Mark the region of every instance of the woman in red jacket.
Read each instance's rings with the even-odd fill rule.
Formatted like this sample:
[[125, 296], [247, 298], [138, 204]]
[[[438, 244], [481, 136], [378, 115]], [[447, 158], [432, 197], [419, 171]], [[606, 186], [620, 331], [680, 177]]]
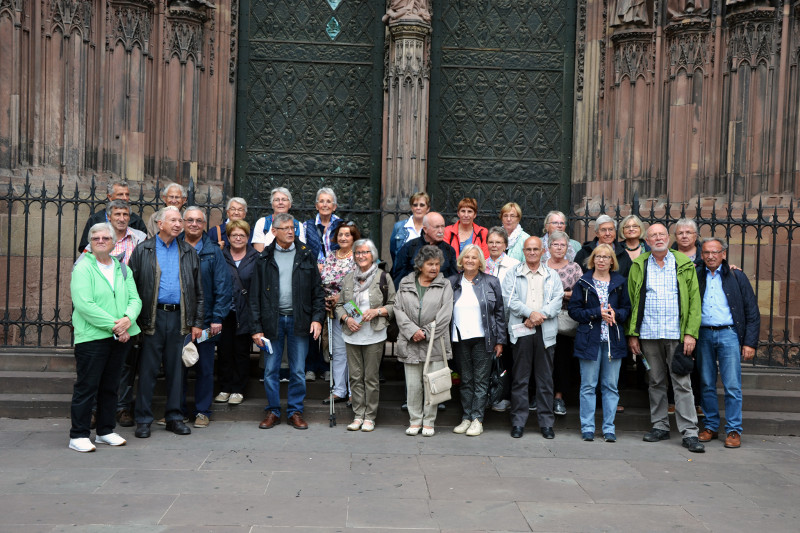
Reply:
[[444, 237], [444, 241], [451, 245], [455, 251], [457, 258], [466, 245], [473, 244], [479, 246], [483, 253], [485, 258], [489, 258], [489, 252], [487, 243], [488, 235], [488, 230], [484, 227], [475, 224], [474, 220], [477, 214], [477, 201], [473, 198], [464, 198], [459, 202], [457, 210], [459, 221], [452, 225], [445, 228]]

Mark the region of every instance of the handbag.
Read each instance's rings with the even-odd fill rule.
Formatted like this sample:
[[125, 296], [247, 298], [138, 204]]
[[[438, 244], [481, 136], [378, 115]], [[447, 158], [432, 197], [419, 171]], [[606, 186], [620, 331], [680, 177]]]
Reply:
[[503, 400], [505, 395], [506, 389], [504, 379], [503, 379], [506, 372], [499, 357], [493, 357], [493, 367], [490, 375], [489, 392], [489, 401], [491, 405], [497, 404]]
[[575, 337], [577, 332], [578, 322], [570, 317], [567, 310], [562, 308], [558, 315], [558, 334], [570, 337]]
[[435, 336], [436, 322], [433, 321], [431, 327], [431, 333], [423, 370], [424, 405], [435, 405], [451, 399], [451, 391], [452, 384], [451, 371], [447, 365], [446, 354], [441, 354], [445, 363], [444, 368], [430, 372], [428, 370], [431, 353]]

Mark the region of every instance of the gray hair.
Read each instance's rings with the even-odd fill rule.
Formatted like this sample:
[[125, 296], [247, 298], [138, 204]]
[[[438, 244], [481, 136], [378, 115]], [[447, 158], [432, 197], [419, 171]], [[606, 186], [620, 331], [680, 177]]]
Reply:
[[106, 209], [106, 216], [110, 217], [114, 209], [126, 209], [130, 215], [131, 211], [131, 208], [129, 203], [123, 200], [113, 200], [107, 204]]
[[185, 187], [175, 182], [171, 182], [166, 185], [162, 190], [161, 196], [166, 197], [168, 193], [171, 188], [178, 188], [180, 191], [183, 198], [187, 198], [187, 192]]
[[371, 239], [364, 238], [358, 240], [354, 243], [352, 248], [354, 253], [360, 247], [368, 247], [373, 258], [373, 263], [379, 263], [378, 251], [376, 246]]
[[275, 215], [274, 214], [271, 227], [273, 228], [288, 221], [294, 224], [294, 218], [291, 214], [287, 213], [279, 213]]
[[702, 245], [706, 244], [705, 243], [714, 241], [719, 243], [722, 248], [723, 251], [726, 251], [728, 248], [728, 244], [726, 240], [720, 237], [710, 237], [702, 239], [701, 249], [702, 251]]
[[243, 198], [239, 197], [233, 197], [228, 200], [228, 201], [226, 205], [226, 210], [230, 209], [232, 203], [237, 203], [243, 206], [246, 215], [247, 211], [247, 203]]
[[422, 246], [414, 259], [414, 268], [415, 272], [419, 273], [426, 262], [430, 260], [435, 260], [439, 261], [440, 265], [444, 262], [444, 256], [442, 251], [438, 247], [431, 245]]
[[640, 228], [641, 236], [646, 235], [646, 230], [643, 222], [638, 216], [634, 214], [630, 214], [622, 219], [620, 226], [624, 229], [628, 222], [632, 221]]
[[318, 190], [316, 194], [315, 203], [319, 201], [321, 195], [324, 194], [330, 195], [333, 200], [333, 203], [338, 206], [337, 196], [336, 195], [332, 188], [327, 187], [323, 187]]
[[493, 234], [500, 236], [504, 241], [507, 247], [508, 245], [508, 234], [505, 229], [501, 226], [495, 226], [490, 228], [487, 235], [487, 238]]
[[106, 222], [99, 222], [101, 223], [94, 224], [89, 230], [87, 239], [91, 242], [92, 237], [97, 233], [104, 231], [108, 232], [112, 240], [112, 245], [115, 245], [117, 241], [116, 233], [113, 227], [110, 223]]
[[549, 236], [549, 245], [551, 246], [556, 241], [562, 241], [560, 240], [566, 241], [568, 247], [570, 239], [567, 233], [562, 231], [553, 231]]
[[123, 179], [114, 179], [109, 181], [107, 185], [107, 193], [110, 197], [114, 192], [114, 187], [120, 187], [129, 188], [128, 182]]
[[272, 189], [270, 193], [270, 201], [272, 202], [273, 198], [276, 193], [280, 193], [285, 195], [287, 196], [290, 203], [291, 204], [293, 204], [293, 198], [291, 193], [287, 188], [283, 187], [277, 187], [273, 189]]
[[156, 213], [156, 219], [155, 217], [156, 222], [163, 221], [165, 216], [167, 212], [175, 210], [182, 219], [180, 210], [174, 206], [165, 206]]
[[694, 232], [698, 234], [698, 229], [697, 225], [693, 219], [689, 218], [681, 218], [676, 221], [675, 226], [676, 234], [679, 227], [691, 227]]
[[617, 229], [617, 225], [614, 219], [607, 215], [603, 214], [598, 217], [595, 222], [595, 231], [597, 232], [600, 226], [607, 223], [612, 223], [615, 230]]
[[554, 216], [559, 216], [564, 219], [565, 224], [567, 222], [567, 218], [565, 214], [562, 212], [557, 210], [553, 210], [553, 211], [548, 212], [544, 220], [544, 225], [548, 224], [550, 222], [550, 218]]
[[183, 214], [183, 218], [185, 218], [187, 213], [190, 211], [198, 211], [202, 214], [204, 223], [206, 220], [206, 216], [204, 211], [198, 206], [189, 206], [189, 207], [185, 209]]

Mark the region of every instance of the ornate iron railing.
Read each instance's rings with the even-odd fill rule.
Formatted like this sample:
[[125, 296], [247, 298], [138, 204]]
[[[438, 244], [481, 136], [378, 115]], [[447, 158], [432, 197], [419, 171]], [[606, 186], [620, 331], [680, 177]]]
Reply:
[[[72, 342], [69, 278], [71, 267], [78, 255], [77, 247], [81, 231], [89, 215], [106, 203], [105, 187], [92, 179], [88, 185], [60, 180], [52, 184], [33, 184], [30, 175], [24, 180], [11, 180], [0, 188], [0, 292], [0, 303], [4, 308], [0, 317], [0, 346], [70, 346]], [[755, 207], [699, 199], [694, 206], [649, 200], [644, 206], [636, 197], [631, 205], [586, 204], [568, 214], [573, 237], [582, 242], [593, 238], [593, 221], [602, 212], [618, 221], [631, 212], [638, 214], [645, 223], [662, 222], [670, 229], [680, 217], [691, 217], [697, 222], [701, 236], [719, 235], [730, 242], [729, 261], [742, 267], [752, 282], [762, 314], [761, 340], [754, 365], [800, 369], [800, 299], [790, 297], [800, 283], [800, 267], [793, 251], [794, 236], [800, 225], [796, 218], [794, 201], [785, 207], [759, 205]], [[387, 240], [392, 223], [407, 215], [403, 212], [370, 209], [366, 206], [352, 205], [341, 197], [337, 215], [358, 221], [366, 235], [372, 237], [381, 250], [381, 240]], [[196, 205], [205, 210], [210, 224], [224, 220], [224, 204], [232, 194], [227, 188], [196, 187], [192, 181], [188, 187], [188, 205]], [[145, 219], [164, 204], [158, 194], [161, 183], [131, 188], [133, 210]], [[293, 213], [303, 221], [314, 215], [314, 197], [296, 198]], [[247, 218], [251, 223], [270, 211], [269, 205], [249, 205]], [[493, 225], [500, 220], [495, 213], [479, 212], [478, 223]], [[525, 217], [526, 228], [540, 234], [543, 220]]]

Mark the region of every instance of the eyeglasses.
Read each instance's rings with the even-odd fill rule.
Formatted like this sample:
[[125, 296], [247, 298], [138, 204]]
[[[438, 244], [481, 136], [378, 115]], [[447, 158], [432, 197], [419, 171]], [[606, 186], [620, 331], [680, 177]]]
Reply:
[[92, 236], [91, 241], [96, 242], [107, 242], [112, 240], [112, 238], [110, 237], [93, 237]]
[[664, 233], [652, 233], [647, 237], [655, 239], [656, 238], [667, 238], [668, 236], [668, 234]]
[[602, 255], [598, 255], [594, 257], [595, 261], [599, 260], [604, 261], [610, 261], [611, 259], [611, 257], [610, 256]]
[[192, 225], [196, 224], [200, 225], [204, 223], [204, 219], [200, 219], [188, 218], [183, 220], [188, 225]]
[[704, 255], [720, 255], [724, 253], [725, 252], [724, 250], [712, 251], [705, 250], [701, 252]]
[[179, 195], [170, 195], [166, 196], [167, 201], [168, 200], [178, 201], [183, 199], [183, 196]]
[[696, 232], [689, 230], [684, 231], [676, 232], [676, 236], [689, 236], [694, 235], [697, 233]]
[[557, 248], [563, 248], [567, 246], [567, 244], [563, 242], [552, 242], [550, 245], [550, 247]]
[[246, 239], [247, 237], [247, 235], [239, 234], [233, 234], [229, 236], [229, 239]]
[[426, 207], [427, 205], [427, 203], [421, 202], [417, 202], [419, 203], [415, 203], [411, 204], [413, 208], [414, 207]]
[[515, 213], [507, 213], [502, 215], [502, 219], [516, 219], [520, 217]]
[[359, 252], [354, 252], [354, 255], [357, 256], [362, 256], [371, 255], [372, 252], [370, 251], [357, 251]]
[[294, 226], [292, 225], [290, 226], [279, 228], [273, 228], [279, 231], [294, 231]]
[[558, 226], [565, 226], [566, 224], [566, 222], [562, 221], [551, 221], [547, 224]]
[[639, 226], [637, 225], [627, 225], [623, 227], [624, 230], [628, 230], [639, 229]]
[[606, 234], [615, 233], [616, 230], [613, 228], [602, 228], [598, 230], [597, 233], [601, 233]]
[[228, 207], [228, 212], [233, 213], [244, 213], [246, 209], [242, 208], [230, 207], [229, 209]]

